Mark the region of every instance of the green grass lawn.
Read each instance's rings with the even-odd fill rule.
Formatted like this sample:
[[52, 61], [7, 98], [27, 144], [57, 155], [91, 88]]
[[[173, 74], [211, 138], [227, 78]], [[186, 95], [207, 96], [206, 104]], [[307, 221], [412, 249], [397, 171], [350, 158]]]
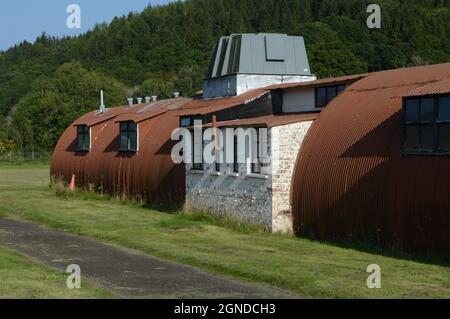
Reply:
[[80, 289], [68, 289], [66, 285], [67, 275], [47, 268], [36, 263], [21, 255], [4, 248], [0, 247], [0, 299], [25, 299], [36, 298], [40, 299], [59, 298], [57, 299], [76, 298], [84, 299], [93, 298], [110, 298], [113, 296], [108, 292], [95, 288], [83, 281]]
[[[450, 298], [450, 269], [449, 265], [396, 257], [320, 243], [298, 238], [255, 231], [241, 231], [216, 225], [207, 218], [195, 216], [168, 214], [117, 201], [90, 195], [61, 197], [56, 195], [54, 190], [49, 188], [49, 171], [47, 166], [24, 165], [19, 167], [9, 166], [0, 166], [0, 210], [10, 218], [30, 220], [52, 227], [66, 230], [70, 232], [114, 243], [150, 254], [192, 265], [205, 270], [234, 277], [243, 280], [265, 283], [289, 290], [301, 297], [352, 298]], [[367, 270], [369, 264], [379, 264], [382, 272], [382, 288], [373, 290], [366, 288]]]

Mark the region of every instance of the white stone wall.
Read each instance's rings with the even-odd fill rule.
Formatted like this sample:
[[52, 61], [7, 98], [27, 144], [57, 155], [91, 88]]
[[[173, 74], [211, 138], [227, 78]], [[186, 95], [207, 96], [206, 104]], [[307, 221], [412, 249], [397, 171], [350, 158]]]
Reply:
[[294, 168], [301, 145], [313, 121], [304, 122], [291, 124], [272, 128], [271, 136], [272, 160], [272, 213], [272, 232], [292, 232], [292, 219], [290, 201], [290, 196], [292, 177]]
[[211, 213], [228, 215], [240, 220], [256, 224], [260, 224], [275, 232], [292, 232], [292, 223], [290, 203], [290, 190], [293, 170], [301, 144], [312, 122], [303, 122], [271, 128], [268, 133], [268, 154], [271, 159], [270, 169], [266, 173], [265, 177], [250, 174], [250, 164], [240, 164], [238, 177], [228, 175], [232, 170], [233, 164], [221, 164], [221, 172], [219, 176], [214, 170], [214, 165], [205, 164], [204, 171], [191, 171], [191, 165], [186, 165], [186, 210], [207, 211]]

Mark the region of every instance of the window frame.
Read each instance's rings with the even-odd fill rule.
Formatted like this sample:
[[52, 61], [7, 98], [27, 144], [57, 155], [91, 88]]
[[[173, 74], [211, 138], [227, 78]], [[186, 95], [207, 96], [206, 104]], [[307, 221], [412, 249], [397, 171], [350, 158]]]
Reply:
[[[191, 141], [192, 151], [192, 165], [191, 170], [194, 171], [204, 171], [205, 167], [203, 157], [204, 145], [205, 147], [204, 139], [203, 137], [204, 131], [202, 127], [202, 141], [201, 159], [202, 159], [201, 163], [195, 163], [195, 137], [193, 133], [194, 128], [193, 130], [192, 128], [192, 137]], [[195, 126], [195, 121], [201, 120], [202, 121], [202, 125], [203, 127], [203, 117], [201, 116], [193, 116], [195, 117], [191, 117], [191, 126]]]
[[[342, 83], [340, 84], [331, 85], [323, 86], [319, 86], [315, 88], [315, 108], [320, 108], [318, 109], [324, 108], [334, 99], [339, 96], [342, 92], [344, 92], [347, 87], [347, 83]], [[324, 105], [318, 103], [319, 90], [325, 90], [325, 104], [322, 104]], [[333, 89], [335, 93], [334, 97], [329, 96], [328, 93], [330, 89]]]
[[[137, 153], [139, 149], [139, 123], [129, 120], [130, 121], [125, 121], [119, 122], [119, 152], [122, 152]], [[122, 141], [122, 137], [124, 132], [126, 132], [127, 146], [123, 148]], [[131, 134], [135, 133], [135, 136], [136, 144], [133, 148], [132, 142], [132, 138]], [[134, 124], [134, 130], [130, 129], [130, 124]], [[126, 130], [123, 130], [123, 125], [126, 125]]]
[[[439, 128], [445, 125], [450, 126], [450, 119], [446, 120], [440, 120], [439, 117], [440, 98], [450, 97], [450, 94], [446, 93], [447, 94], [439, 94], [418, 96], [404, 97], [402, 103], [403, 119], [403, 137], [402, 156], [450, 156], [450, 148], [447, 150], [439, 148]], [[419, 144], [422, 144], [422, 127], [432, 127], [433, 133], [432, 150], [411, 150], [407, 149], [407, 128], [413, 126], [419, 126]], [[418, 121], [407, 121], [407, 110], [406, 103], [411, 100], [419, 100]], [[422, 120], [422, 101], [427, 99], [433, 99], [433, 117], [431, 121]]]
[[239, 170], [238, 155], [238, 137], [235, 133], [234, 135], [233, 146], [233, 163], [232, 172], [238, 174], [239, 174]]
[[[256, 128], [255, 128], [257, 133], [256, 136], [256, 141], [257, 145], [256, 150], [257, 154], [256, 155], [256, 159], [257, 163], [251, 163], [251, 173], [254, 174], [262, 174], [262, 169], [263, 165], [261, 159], [260, 151], [261, 147], [260, 130], [262, 128], [258, 127]], [[257, 170], [256, 167], [259, 167]]]
[[[87, 125], [83, 124], [84, 125], [77, 125], [77, 145], [76, 150], [79, 152], [90, 152], [91, 148], [91, 127]], [[80, 145], [80, 134], [82, 138], [81, 148]], [[82, 130], [81, 135], [80, 132], [80, 127]], [[86, 145], [86, 139], [88, 144]]]

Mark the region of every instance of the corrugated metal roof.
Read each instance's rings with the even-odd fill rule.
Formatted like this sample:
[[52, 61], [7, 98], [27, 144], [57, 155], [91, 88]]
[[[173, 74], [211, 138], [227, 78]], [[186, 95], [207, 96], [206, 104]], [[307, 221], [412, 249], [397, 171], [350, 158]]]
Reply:
[[[319, 117], [319, 113], [305, 113], [301, 114], [295, 114], [273, 115], [259, 117], [255, 117], [246, 119], [239, 119], [227, 121], [217, 122], [215, 124], [216, 127], [235, 127], [258, 126], [273, 127], [295, 123], [315, 120]], [[207, 124], [202, 127], [211, 127], [214, 125], [211, 123]]]
[[[77, 187], [87, 187], [97, 189], [108, 194], [135, 199], [150, 204], [160, 204], [180, 206], [184, 203], [185, 189], [185, 182], [184, 165], [177, 165], [173, 163], [171, 156], [172, 146], [176, 143], [169, 139], [172, 133], [179, 125], [178, 118], [169, 112], [139, 123], [139, 151], [135, 153], [119, 152], [119, 125], [113, 119], [91, 126], [91, 152], [76, 152], [77, 128], [71, 125], [60, 138], [53, 154], [51, 168], [51, 176], [59, 178], [66, 183], [70, 181], [72, 174], [75, 174]], [[138, 109], [144, 105], [132, 108]]]
[[273, 85], [264, 88], [270, 90], [281, 89], [285, 89], [303, 87], [316, 87], [330, 85], [335, 85], [347, 83], [351, 82], [355, 82], [369, 75], [370, 74], [355, 74], [357, 75], [352, 75], [332, 78], [328, 78], [305, 82], [299, 83], [285, 83]]
[[195, 99], [180, 108], [178, 114], [181, 115], [201, 115], [219, 111], [230, 107], [247, 104], [265, 95], [270, 93], [270, 91], [265, 89], [256, 89], [245, 93], [238, 96], [229, 97], [214, 99]]
[[403, 96], [409, 96], [419, 96], [430, 95], [441, 94], [450, 93], [450, 74], [446, 78], [439, 80], [429, 84], [424, 85], [413, 90], [412, 90]]
[[305, 139], [297, 161], [291, 189], [295, 232], [299, 235], [324, 240], [372, 241], [382, 245], [399, 247], [425, 251], [441, 251], [450, 252], [450, 199], [446, 191], [450, 188], [450, 157], [436, 156], [402, 156], [403, 134], [403, 116], [401, 96], [419, 87], [434, 83], [450, 74], [450, 63], [436, 65], [387, 71], [371, 74], [348, 87], [344, 92], [331, 102], [314, 123]]

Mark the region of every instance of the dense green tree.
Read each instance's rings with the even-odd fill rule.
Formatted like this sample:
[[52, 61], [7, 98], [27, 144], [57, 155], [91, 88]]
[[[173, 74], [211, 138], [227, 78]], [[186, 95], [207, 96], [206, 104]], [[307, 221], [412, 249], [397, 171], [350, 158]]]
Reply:
[[99, 91], [104, 89], [105, 103], [108, 106], [123, 104], [126, 98], [125, 87], [114, 79], [96, 72], [86, 70], [77, 62], [62, 65], [51, 78], [42, 77], [35, 81], [29, 93], [22, 98], [12, 111], [11, 126], [11, 135], [19, 150], [24, 152], [45, 151], [53, 149], [57, 140], [68, 125], [81, 115], [97, 108], [99, 104]]

